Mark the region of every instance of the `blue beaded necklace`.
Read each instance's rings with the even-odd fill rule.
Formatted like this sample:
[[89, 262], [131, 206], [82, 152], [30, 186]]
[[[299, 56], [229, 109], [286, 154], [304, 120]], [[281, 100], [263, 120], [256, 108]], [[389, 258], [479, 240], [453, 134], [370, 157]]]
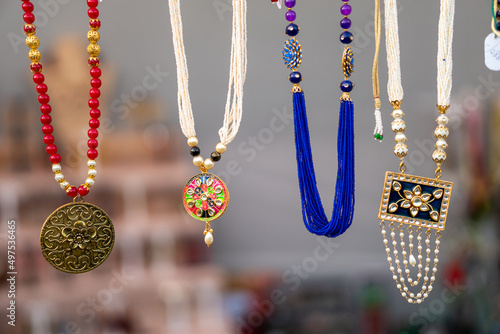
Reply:
[[301, 46], [296, 39], [300, 29], [294, 22], [296, 18], [296, 13], [293, 9], [296, 4], [296, 0], [285, 0], [284, 4], [288, 8], [285, 17], [288, 22], [285, 32], [290, 38], [286, 41], [283, 52], [283, 60], [288, 69], [292, 70], [288, 78], [292, 84], [296, 154], [299, 184], [302, 206], [303, 220], [307, 229], [313, 234], [331, 237], [336, 237], [343, 234], [352, 224], [355, 201], [355, 194], [353, 104], [350, 94], [354, 86], [349, 79], [353, 72], [353, 50], [348, 46], [353, 40], [353, 34], [347, 30], [351, 27], [351, 21], [348, 17], [352, 9], [347, 0], [343, 1], [340, 11], [344, 17], [340, 22], [340, 27], [345, 30], [340, 34], [340, 41], [345, 45], [342, 60], [344, 79], [340, 84], [341, 91], [338, 136], [337, 140], [338, 168], [332, 219], [328, 221], [318, 191], [311, 149], [304, 92], [300, 85], [302, 78], [301, 72], [296, 71], [302, 62], [302, 53]]

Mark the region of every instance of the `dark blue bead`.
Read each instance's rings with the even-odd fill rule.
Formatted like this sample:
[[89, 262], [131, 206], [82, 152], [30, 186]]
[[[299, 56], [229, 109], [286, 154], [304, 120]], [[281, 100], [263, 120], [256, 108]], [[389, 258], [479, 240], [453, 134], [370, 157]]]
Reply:
[[287, 35], [292, 37], [298, 35], [300, 29], [299, 29], [298, 25], [294, 24], [295, 23], [291, 23], [286, 27], [286, 31], [285, 31]]
[[302, 76], [300, 72], [295, 71], [295, 72], [290, 73], [289, 78], [290, 82], [294, 84], [297, 84], [301, 82], [302, 80]]
[[353, 83], [349, 80], [345, 80], [341, 82], [340, 87], [343, 92], [351, 92], [354, 86]]
[[200, 155], [201, 151], [199, 147], [195, 146], [190, 149], [190, 154], [194, 157]]
[[500, 21], [496, 23], [496, 30], [499, 30], [500, 32]]
[[499, 19], [500, 19], [500, 11], [497, 11], [496, 14], [496, 18]]
[[343, 18], [340, 22], [340, 24], [341, 28], [345, 29], [349, 29], [351, 26], [351, 20], [348, 18]]
[[349, 44], [353, 41], [353, 37], [352, 33], [348, 31], [344, 31], [340, 36], [340, 41], [344, 44]]

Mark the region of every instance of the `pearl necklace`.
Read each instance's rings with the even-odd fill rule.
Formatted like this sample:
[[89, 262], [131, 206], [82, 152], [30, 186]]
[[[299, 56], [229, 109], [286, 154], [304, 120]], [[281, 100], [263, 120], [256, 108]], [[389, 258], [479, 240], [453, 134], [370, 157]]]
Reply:
[[[62, 173], [61, 160], [53, 135], [52, 118], [50, 114], [52, 109], [49, 103], [48, 87], [44, 82], [46, 77], [42, 74], [41, 55], [39, 50], [40, 40], [36, 35], [35, 18], [33, 13], [34, 5], [28, 0], [23, 0], [22, 8], [24, 12], [24, 31], [27, 36], [26, 43], [30, 49], [29, 57], [32, 62], [30, 68], [33, 73], [33, 80], [36, 85], [42, 115], [40, 119], [44, 136], [43, 140], [46, 145], [46, 151], [49, 155], [56, 181], [69, 197], [73, 198], [73, 202], [59, 208], [50, 215], [44, 223], [40, 237], [42, 252], [47, 261], [57, 269], [70, 273], [82, 273], [93, 269], [100, 265], [108, 256], [113, 248], [114, 240], [114, 228], [108, 215], [101, 209], [94, 205], [83, 201], [83, 197], [87, 195], [94, 184], [97, 173], [96, 166], [99, 120], [101, 113], [99, 109], [99, 102], [101, 82], [100, 78], [101, 74], [99, 56], [101, 49], [97, 43], [100, 38], [99, 30], [101, 26], [97, 0], [87, 0], [90, 31], [86, 34], [90, 43], [87, 48], [89, 59], [91, 82], [90, 97], [88, 104], [90, 111], [88, 150], [88, 178], [78, 188], [67, 181]], [[81, 202], [76, 201], [81, 198]]]
[[188, 213], [194, 218], [206, 222], [204, 234], [207, 246], [213, 243], [213, 230], [209, 223], [221, 216], [226, 210], [229, 198], [229, 193], [225, 184], [220, 178], [213, 174], [207, 172], [221, 159], [221, 154], [225, 152], [229, 143], [234, 139], [238, 131], [242, 117], [243, 89], [246, 76], [247, 60], [246, 0], [233, 0], [233, 19], [231, 57], [228, 91], [223, 126], [219, 131], [220, 142], [216, 146], [215, 151], [211, 153], [210, 158], [203, 159], [196, 135], [193, 113], [189, 93], [189, 83], [187, 63], [183, 38], [182, 20], [179, 0], [169, 0], [169, 5], [177, 70], [178, 92], [178, 102], [180, 125], [190, 147], [190, 153], [193, 157], [193, 164], [201, 169], [201, 173], [194, 176], [186, 183], [183, 194], [183, 203]]
[[[441, 180], [441, 165], [446, 159], [445, 150], [448, 146], [445, 140], [449, 134], [446, 112], [449, 107], [452, 82], [452, 45], [455, 1], [451, 0], [441, 0], [441, 6], [439, 22], [439, 34], [437, 62], [437, 105], [440, 115], [436, 120], [438, 124], [435, 130], [436, 148], [432, 155], [432, 159], [437, 165], [434, 178], [429, 178], [405, 174], [406, 168], [404, 159], [408, 153], [405, 133], [406, 125], [403, 119], [404, 114], [401, 108], [403, 93], [401, 82], [400, 57], [398, 27], [398, 16], [396, 0], [385, 0], [385, 15], [387, 60], [389, 72], [388, 90], [389, 98], [394, 110], [393, 115], [392, 130], [396, 133], [394, 153], [400, 160], [400, 173], [386, 172], [380, 208], [378, 216], [382, 230], [383, 240], [393, 278], [403, 297], [410, 303], [421, 303], [431, 291], [437, 269], [441, 232], [445, 227], [453, 183]], [[434, 265], [429, 277], [431, 262], [431, 230], [435, 230]], [[387, 220], [392, 239], [394, 262], [388, 242], [385, 226]], [[414, 255], [413, 231], [414, 226], [417, 230], [417, 260]], [[424, 264], [422, 252], [422, 234], [425, 234], [426, 259]], [[419, 269], [416, 278], [411, 276], [408, 264]], [[420, 291], [415, 293], [408, 289], [422, 284]], [[399, 254], [403, 255], [403, 261], [399, 261]], [[397, 248], [398, 242], [401, 247], [401, 254]], [[399, 241], [395, 238], [399, 231]], [[408, 237], [404, 236], [407, 231]]]

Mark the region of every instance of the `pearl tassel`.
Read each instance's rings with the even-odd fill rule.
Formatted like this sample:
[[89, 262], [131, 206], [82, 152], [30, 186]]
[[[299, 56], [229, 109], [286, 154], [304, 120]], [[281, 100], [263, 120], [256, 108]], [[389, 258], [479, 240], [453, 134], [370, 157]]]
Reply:
[[383, 139], [383, 127], [381, 113], [380, 108], [376, 108], [374, 114], [375, 118], [375, 122], [374, 137], [376, 140], [382, 141]]

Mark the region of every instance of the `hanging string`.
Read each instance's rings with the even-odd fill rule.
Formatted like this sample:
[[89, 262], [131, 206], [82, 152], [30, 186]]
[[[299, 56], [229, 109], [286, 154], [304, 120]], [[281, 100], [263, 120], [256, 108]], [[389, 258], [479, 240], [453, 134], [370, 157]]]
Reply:
[[[233, 11], [231, 55], [229, 81], [223, 126], [219, 131], [220, 142], [225, 145], [229, 144], [235, 137], [238, 131], [242, 119], [243, 88], [246, 77], [247, 65], [247, 57], [246, 44], [247, 46], [246, 15], [247, 9], [246, 0], [233, 0]], [[183, 39], [183, 30], [181, 13], [180, 8], [180, 0], [169, 0], [169, 5], [175, 55], [177, 67], [178, 99], [179, 116], [182, 132], [188, 138], [196, 136], [195, 125], [189, 91], [189, 77], [185, 49]]]
[[374, 138], [380, 141], [384, 140], [383, 139], [383, 127], [381, 113], [380, 109], [381, 107], [380, 93], [379, 76], [379, 71], [378, 67], [379, 61], [379, 56], [381, 37], [381, 17], [380, 0], [375, 0], [374, 26], [375, 38], [375, 51], [372, 72], [372, 81], [373, 93], [375, 108], [374, 117], [375, 115], [375, 121]]
[[353, 104], [351, 100], [341, 100], [337, 143], [338, 165], [336, 186], [332, 217], [330, 222], [325, 213], [317, 187], [311, 149], [304, 93], [301, 91], [293, 93], [296, 154], [298, 169], [299, 184], [302, 202], [303, 219], [306, 227], [311, 233], [329, 237], [336, 237], [344, 233], [352, 224], [355, 201], [354, 142], [353, 109]]
[[437, 80], [438, 106], [449, 106], [452, 86], [452, 69], [453, 65], [452, 56], [452, 46], [454, 21], [455, 5], [455, 0], [441, 0], [441, 8], [439, 22], [438, 52], [437, 59]]
[[388, 89], [389, 101], [402, 101], [404, 94], [401, 82], [400, 53], [398, 21], [397, 5], [396, 0], [384, 0], [385, 8], [385, 24], [386, 46], [388, 70]]

